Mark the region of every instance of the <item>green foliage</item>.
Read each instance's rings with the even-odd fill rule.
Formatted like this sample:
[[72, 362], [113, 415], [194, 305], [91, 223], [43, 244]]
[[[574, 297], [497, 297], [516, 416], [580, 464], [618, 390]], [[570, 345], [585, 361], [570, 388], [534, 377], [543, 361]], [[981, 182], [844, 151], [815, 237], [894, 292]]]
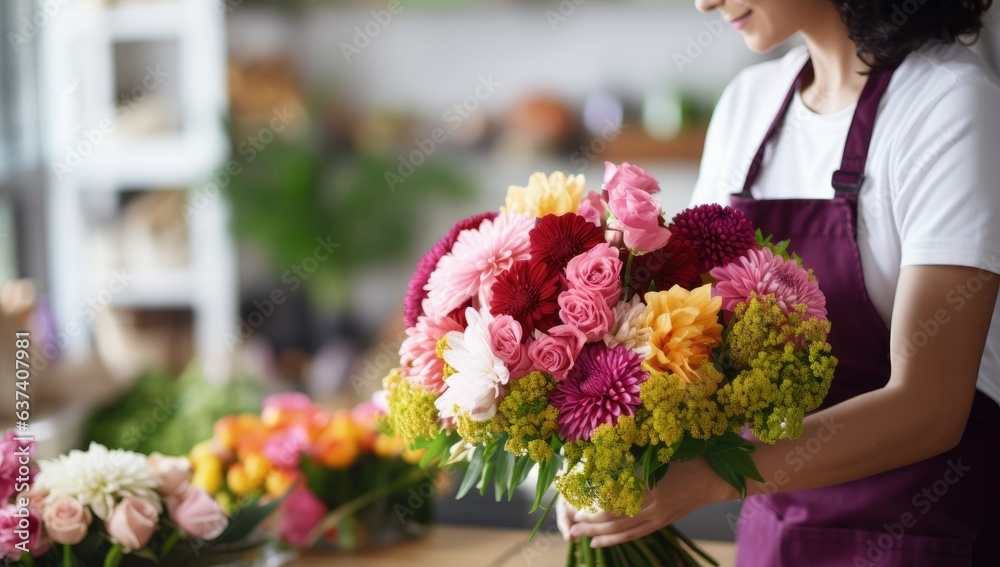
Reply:
[[93, 440], [111, 449], [120, 448], [146, 454], [157, 452], [170, 455], [182, 455], [188, 453], [195, 444], [212, 436], [213, 424], [221, 417], [235, 413], [259, 411], [264, 396], [258, 380], [250, 377], [238, 377], [223, 385], [210, 384], [202, 378], [194, 365], [177, 378], [159, 372], [149, 372], [141, 376], [136, 382], [120, 399], [94, 412], [88, 417], [84, 430], [85, 444]]

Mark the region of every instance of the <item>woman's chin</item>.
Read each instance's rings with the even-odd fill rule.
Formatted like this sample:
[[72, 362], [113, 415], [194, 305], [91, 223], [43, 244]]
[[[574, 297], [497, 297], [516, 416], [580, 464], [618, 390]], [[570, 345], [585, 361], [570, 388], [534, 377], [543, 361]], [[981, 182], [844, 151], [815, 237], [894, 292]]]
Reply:
[[776, 41], [772, 38], [764, 37], [754, 34], [744, 34], [744, 40], [749, 49], [754, 52], [760, 54], [765, 54], [770, 52], [783, 43], [783, 41]]

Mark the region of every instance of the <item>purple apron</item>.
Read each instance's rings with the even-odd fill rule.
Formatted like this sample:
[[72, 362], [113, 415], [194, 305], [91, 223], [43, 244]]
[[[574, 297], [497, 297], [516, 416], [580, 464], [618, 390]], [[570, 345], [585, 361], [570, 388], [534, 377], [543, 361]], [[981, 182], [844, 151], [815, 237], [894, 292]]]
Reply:
[[[745, 501], [737, 535], [738, 567], [915, 567], [958, 567], [967, 566], [1000, 567], [1000, 406], [977, 390], [969, 420], [959, 446], [942, 455], [856, 481], [819, 489], [754, 496]], [[890, 377], [889, 331], [867, 295], [856, 238], [858, 198], [879, 104], [891, 78], [892, 71], [873, 73], [864, 87], [850, 128], [841, 167], [831, 179], [837, 195], [832, 199], [755, 200], [750, 191], [759, 174], [768, 142], [778, 130], [794, 94], [813, 69], [808, 61], [793, 85], [750, 166], [743, 192], [732, 196], [731, 205], [743, 211], [754, 224], [778, 240], [791, 238], [792, 248], [813, 268], [825, 293], [832, 329], [829, 340], [840, 363], [824, 408], [885, 385]], [[768, 481], [775, 486], [794, 476], [843, 424], [831, 424], [815, 439], [800, 438], [785, 459], [787, 466]]]

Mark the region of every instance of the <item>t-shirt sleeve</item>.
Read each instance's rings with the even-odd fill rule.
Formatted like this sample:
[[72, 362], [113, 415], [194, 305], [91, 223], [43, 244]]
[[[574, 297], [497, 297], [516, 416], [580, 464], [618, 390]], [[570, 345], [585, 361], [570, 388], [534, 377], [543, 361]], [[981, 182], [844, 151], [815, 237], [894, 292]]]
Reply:
[[727, 137], [727, 131], [731, 125], [735, 93], [740, 78], [739, 76], [726, 87], [713, 112], [706, 135], [705, 146], [699, 168], [699, 173], [691, 199], [690, 205], [695, 206], [710, 203], [727, 203], [729, 195], [725, 193], [720, 177], [726, 169], [725, 145]]
[[902, 149], [895, 176], [897, 193], [892, 202], [901, 244], [901, 267], [912, 265], [956, 265], [974, 267], [996, 272], [1000, 269], [1000, 137], [1000, 91], [995, 85], [982, 81], [961, 84], [951, 89], [917, 118], [908, 135], [900, 138]]

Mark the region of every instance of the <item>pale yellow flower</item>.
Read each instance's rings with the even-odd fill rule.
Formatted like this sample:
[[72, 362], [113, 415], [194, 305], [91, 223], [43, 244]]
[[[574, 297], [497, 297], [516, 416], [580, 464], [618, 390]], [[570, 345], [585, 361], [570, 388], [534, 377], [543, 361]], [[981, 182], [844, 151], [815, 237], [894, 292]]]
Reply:
[[584, 175], [572, 175], [568, 176], [562, 172], [556, 172], [547, 177], [542, 172], [532, 174], [526, 187], [511, 185], [508, 189], [505, 206], [502, 211], [510, 213], [517, 213], [528, 214], [540, 218], [550, 214], [560, 215], [568, 213], [577, 213], [584, 190], [586, 181]]
[[650, 353], [647, 359], [649, 366], [658, 371], [676, 373], [685, 384], [702, 382], [703, 378], [697, 372], [700, 365], [711, 357], [711, 349], [720, 345], [723, 328], [717, 319], [721, 305], [721, 298], [711, 296], [711, 286], [707, 284], [690, 291], [676, 285], [667, 291], [650, 292], [645, 295], [646, 308], [643, 326], [652, 328], [653, 332], [649, 342]]

